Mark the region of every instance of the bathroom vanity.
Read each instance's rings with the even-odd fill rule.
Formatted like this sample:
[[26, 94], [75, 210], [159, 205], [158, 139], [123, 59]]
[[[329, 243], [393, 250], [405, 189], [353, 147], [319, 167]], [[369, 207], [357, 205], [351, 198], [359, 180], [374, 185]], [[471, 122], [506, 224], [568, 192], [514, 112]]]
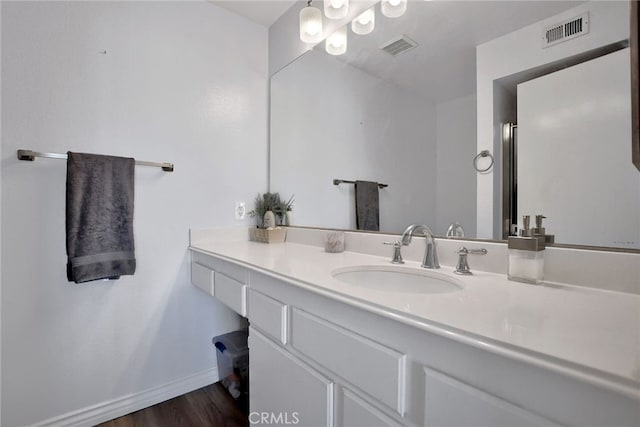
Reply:
[[[250, 321], [250, 394], [252, 423], [266, 415], [271, 423], [313, 426], [423, 426], [587, 426], [636, 426], [640, 424], [640, 296], [560, 284], [536, 286], [507, 281], [505, 275], [476, 270], [472, 276], [457, 277], [451, 264], [427, 273], [416, 260], [390, 270], [390, 258], [355, 252], [328, 254], [318, 245], [296, 243], [264, 244], [238, 239], [195, 239], [191, 238], [192, 283]], [[423, 288], [399, 280], [399, 287], [393, 279], [406, 274], [426, 283]], [[419, 238], [414, 245], [425, 244]]]

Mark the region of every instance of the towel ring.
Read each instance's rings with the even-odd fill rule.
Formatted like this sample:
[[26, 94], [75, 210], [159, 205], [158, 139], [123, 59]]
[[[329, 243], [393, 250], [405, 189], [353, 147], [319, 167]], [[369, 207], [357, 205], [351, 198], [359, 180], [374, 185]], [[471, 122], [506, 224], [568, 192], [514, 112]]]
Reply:
[[[494, 159], [492, 155], [490, 154], [489, 150], [482, 150], [480, 153], [475, 156], [473, 162], [474, 168], [476, 171], [481, 173], [489, 171], [492, 167], [494, 163]], [[488, 157], [491, 159], [490, 162], [489, 166], [488, 166], [484, 169], [479, 169], [477, 163], [480, 158], [485, 158], [483, 157]]]

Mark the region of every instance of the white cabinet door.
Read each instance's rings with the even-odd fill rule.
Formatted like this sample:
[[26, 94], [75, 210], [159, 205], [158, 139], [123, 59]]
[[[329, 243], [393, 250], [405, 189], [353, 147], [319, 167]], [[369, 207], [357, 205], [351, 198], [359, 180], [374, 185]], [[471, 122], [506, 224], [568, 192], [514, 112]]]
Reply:
[[317, 427], [333, 425], [333, 383], [302, 362], [298, 360], [250, 326], [249, 344], [250, 354], [250, 412], [249, 421], [253, 424], [310, 426]]

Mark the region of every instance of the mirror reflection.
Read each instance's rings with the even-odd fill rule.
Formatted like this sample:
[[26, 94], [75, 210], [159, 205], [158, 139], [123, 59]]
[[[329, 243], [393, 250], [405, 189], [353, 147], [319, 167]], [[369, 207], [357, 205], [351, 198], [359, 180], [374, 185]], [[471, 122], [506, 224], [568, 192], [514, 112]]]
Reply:
[[[374, 32], [357, 36], [348, 26], [347, 52], [338, 56], [328, 55], [323, 42], [271, 77], [271, 124], [270, 189], [285, 194], [296, 194], [295, 225], [347, 229], [365, 229], [400, 234], [409, 223], [426, 223], [435, 234], [496, 239], [518, 231], [522, 215], [544, 215], [547, 233], [556, 235], [555, 242], [640, 249], [640, 175], [631, 162], [629, 56], [627, 45], [629, 16], [627, 1], [581, 2], [484, 2], [433, 1], [409, 3], [406, 14], [393, 19], [382, 16], [377, 5]], [[546, 30], [571, 23], [562, 41]]]

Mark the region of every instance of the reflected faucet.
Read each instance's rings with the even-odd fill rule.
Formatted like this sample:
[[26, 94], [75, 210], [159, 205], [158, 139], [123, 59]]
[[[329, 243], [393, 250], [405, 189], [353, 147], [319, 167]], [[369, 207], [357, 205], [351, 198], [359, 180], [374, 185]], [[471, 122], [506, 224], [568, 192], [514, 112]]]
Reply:
[[423, 233], [426, 239], [426, 247], [422, 265], [423, 268], [435, 269], [440, 268], [438, 261], [436, 247], [436, 243], [432, 232], [428, 226], [416, 224], [409, 225], [402, 234], [401, 241], [402, 245], [409, 245], [415, 233]]

